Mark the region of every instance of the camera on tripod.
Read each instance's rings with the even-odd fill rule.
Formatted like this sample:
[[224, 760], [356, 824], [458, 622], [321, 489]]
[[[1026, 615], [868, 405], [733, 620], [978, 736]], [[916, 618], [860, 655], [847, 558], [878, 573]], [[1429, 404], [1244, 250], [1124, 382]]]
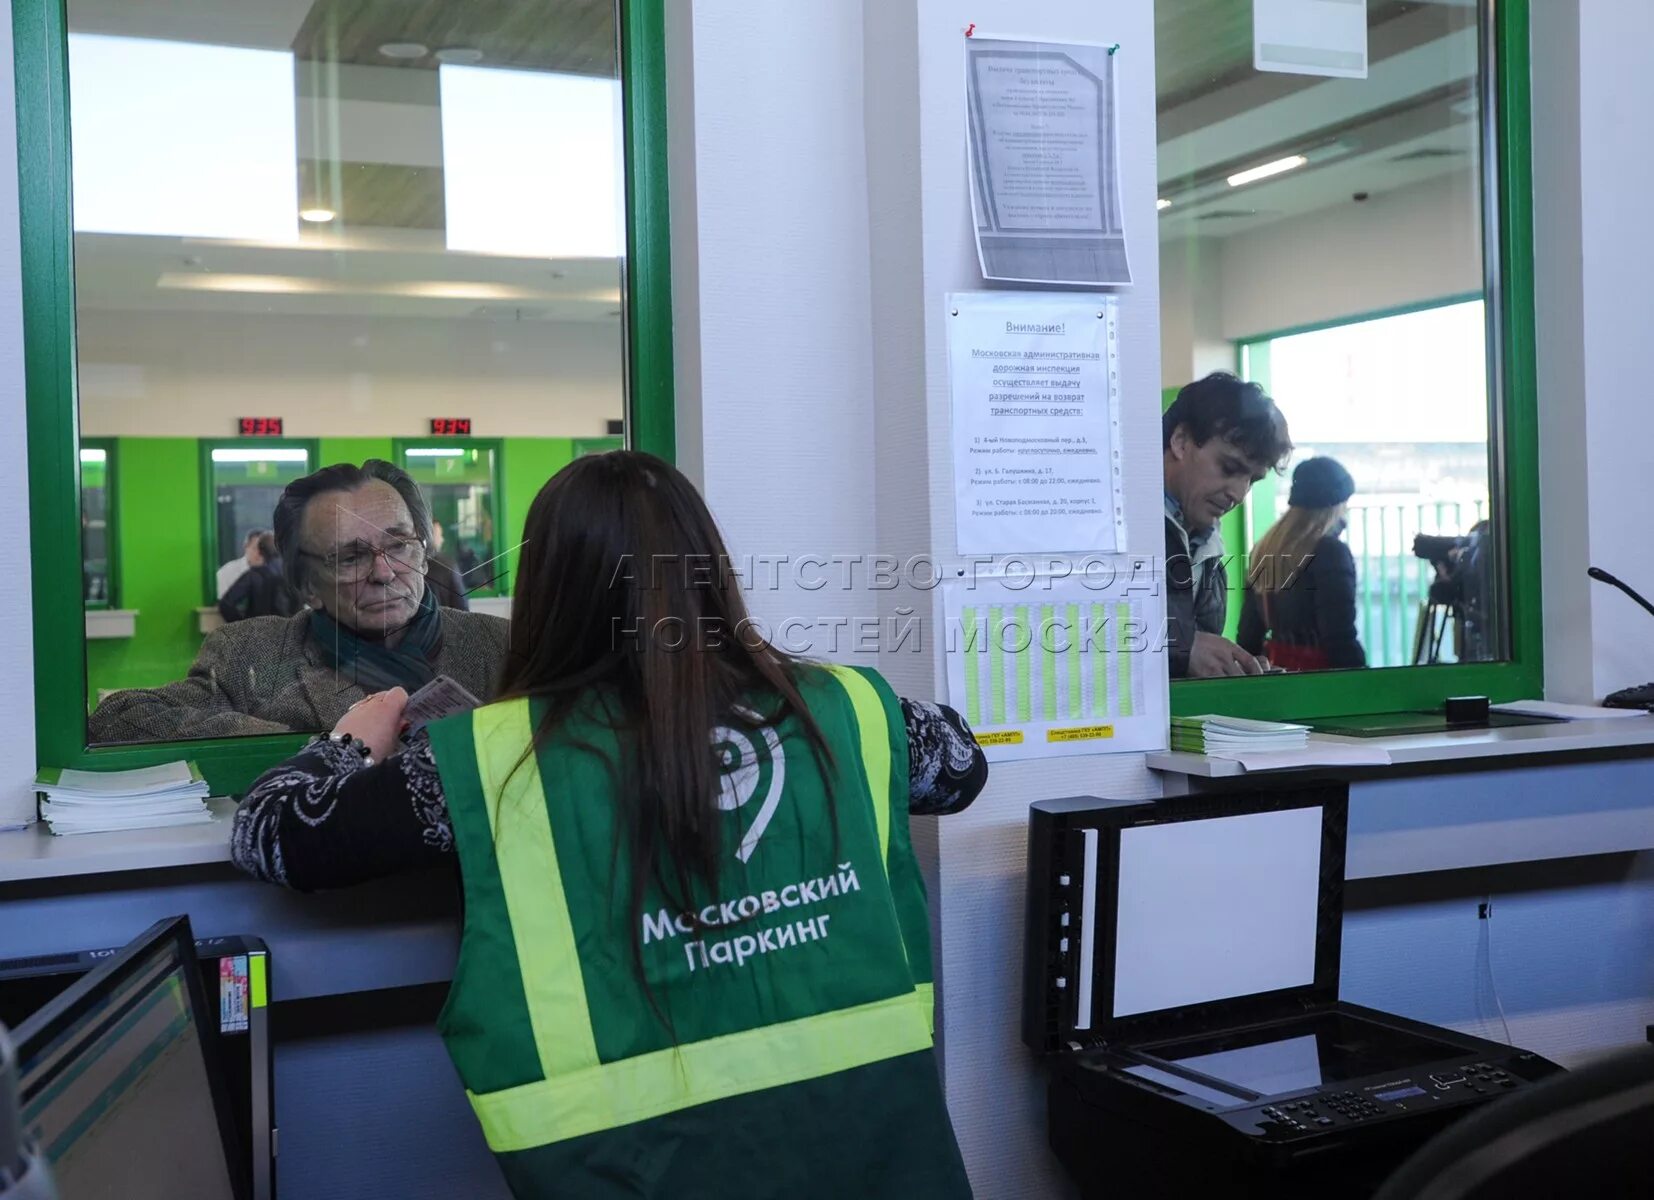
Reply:
[[1415, 664], [1440, 662], [1441, 643], [1449, 624], [1453, 628], [1455, 653], [1459, 661], [1484, 661], [1492, 657], [1491, 603], [1492, 597], [1490, 523], [1482, 519], [1463, 535], [1415, 535], [1413, 555], [1430, 563], [1435, 570], [1415, 637]]

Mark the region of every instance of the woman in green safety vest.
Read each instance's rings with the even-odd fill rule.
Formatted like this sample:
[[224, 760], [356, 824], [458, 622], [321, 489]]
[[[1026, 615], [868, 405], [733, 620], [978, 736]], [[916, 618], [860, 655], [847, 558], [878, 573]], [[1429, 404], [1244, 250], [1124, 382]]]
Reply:
[[257, 780], [235, 817], [233, 858], [252, 875], [303, 890], [341, 885], [441, 861], [458, 861], [465, 903], [462, 944], [440, 1029], [490, 1145], [517, 1197], [959, 1197], [971, 1194], [938, 1083], [932, 1048], [932, 974], [924, 888], [909, 838], [908, 815], [961, 810], [985, 785], [987, 764], [960, 716], [943, 706], [899, 700], [876, 672], [809, 662], [776, 648], [747, 615], [737, 575], [704, 502], [678, 470], [650, 455], [620, 451], [575, 460], [542, 488], [527, 517], [499, 701], [407, 732], [401, 689], [369, 696], [326, 735]]

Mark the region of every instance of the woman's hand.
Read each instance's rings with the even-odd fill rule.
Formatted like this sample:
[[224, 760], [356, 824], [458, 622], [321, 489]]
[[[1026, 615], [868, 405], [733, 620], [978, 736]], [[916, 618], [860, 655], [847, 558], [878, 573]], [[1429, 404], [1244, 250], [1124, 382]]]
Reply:
[[400, 686], [389, 690], [369, 695], [356, 703], [334, 727], [334, 734], [348, 734], [364, 743], [375, 761], [382, 761], [394, 751], [404, 724], [404, 710], [408, 700], [408, 693]]

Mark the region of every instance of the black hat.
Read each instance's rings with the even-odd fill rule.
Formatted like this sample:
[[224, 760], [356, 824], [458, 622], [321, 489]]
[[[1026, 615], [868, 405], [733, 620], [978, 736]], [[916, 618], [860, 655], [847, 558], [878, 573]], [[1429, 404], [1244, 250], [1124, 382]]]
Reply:
[[1329, 508], [1347, 501], [1355, 491], [1355, 482], [1349, 472], [1335, 459], [1328, 457], [1315, 457], [1302, 462], [1295, 470], [1288, 502], [1290, 506], [1310, 508]]

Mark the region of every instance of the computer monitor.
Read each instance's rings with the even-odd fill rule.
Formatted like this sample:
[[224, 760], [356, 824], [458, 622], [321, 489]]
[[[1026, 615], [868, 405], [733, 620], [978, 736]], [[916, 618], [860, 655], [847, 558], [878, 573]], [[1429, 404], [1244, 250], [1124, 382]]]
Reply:
[[[273, 1200], [276, 1194], [273, 1065], [269, 1000], [272, 969], [267, 945], [255, 936], [243, 934], [197, 938], [195, 949], [209, 1010], [218, 997], [216, 1034], [209, 1032], [208, 1043], [216, 1043], [218, 1063], [224, 1074], [238, 1142], [244, 1154], [243, 1174], [253, 1200]], [[13, 1030], [84, 976], [120, 952], [119, 946], [0, 959], [0, 1024]]]
[[196, 964], [196, 952], [187, 917], [159, 922], [23, 1023], [16, 1033], [23, 1127], [51, 1168], [60, 1195], [69, 1200], [247, 1200], [233, 1125], [213, 1046], [203, 1034], [213, 1023]]

